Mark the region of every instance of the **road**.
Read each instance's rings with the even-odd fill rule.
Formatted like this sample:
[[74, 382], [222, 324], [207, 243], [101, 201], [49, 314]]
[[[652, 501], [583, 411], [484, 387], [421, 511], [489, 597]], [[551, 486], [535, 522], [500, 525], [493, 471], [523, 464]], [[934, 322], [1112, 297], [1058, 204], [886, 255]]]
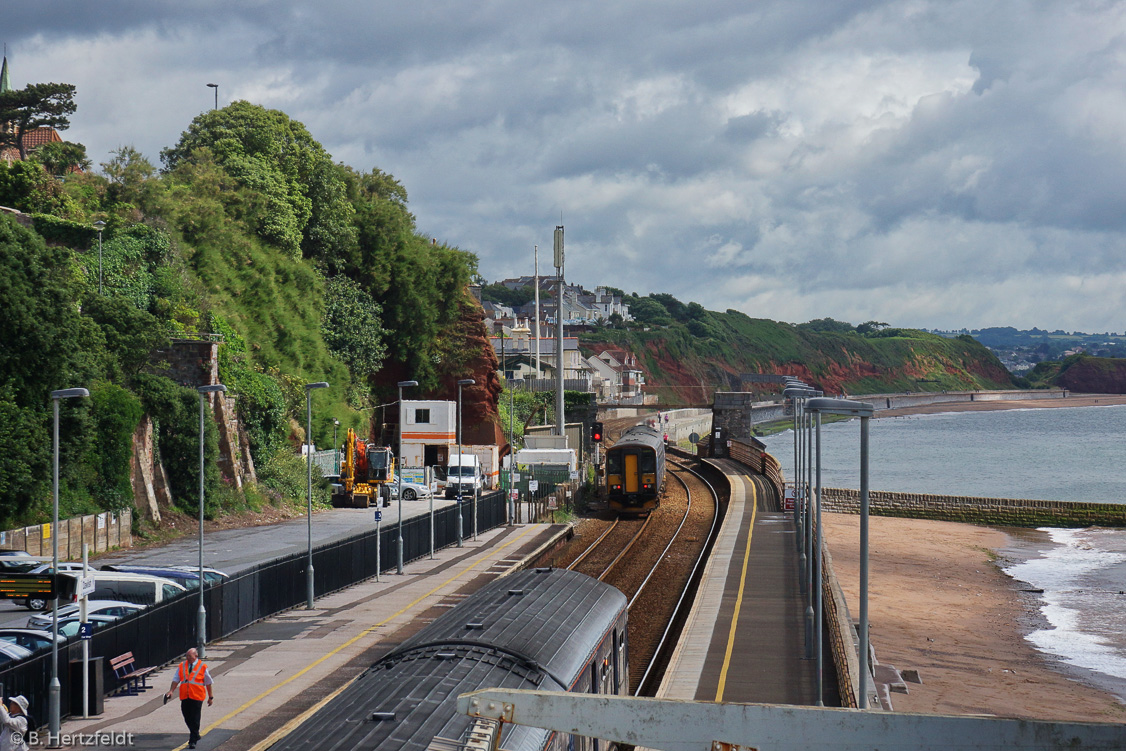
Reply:
[[[224, 530], [208, 533], [204, 535], [204, 565], [233, 575], [266, 561], [308, 549], [308, 524], [305, 516], [272, 525]], [[108, 564], [199, 565], [198, 537], [193, 534], [158, 547], [122, 551], [101, 556], [90, 566], [97, 567]], [[374, 526], [374, 508], [368, 509], [331, 509], [314, 514], [312, 528], [313, 546], [317, 546], [346, 538]], [[0, 598], [0, 628], [25, 627], [30, 611]], [[430, 513], [429, 498], [402, 502], [404, 518], [408, 519]], [[393, 501], [390, 507], [382, 508], [384, 524], [398, 522], [398, 501]], [[434, 500], [434, 511], [456, 503], [436, 496]]]

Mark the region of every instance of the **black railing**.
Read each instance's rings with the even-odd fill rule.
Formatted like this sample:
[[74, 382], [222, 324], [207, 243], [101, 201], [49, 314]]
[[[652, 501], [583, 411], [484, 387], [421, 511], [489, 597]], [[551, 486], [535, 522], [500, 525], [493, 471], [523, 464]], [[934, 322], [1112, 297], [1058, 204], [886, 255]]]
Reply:
[[[136, 668], [164, 665], [176, 659], [196, 642], [196, 622], [199, 603], [198, 590], [189, 592], [121, 619], [93, 633], [88, 654], [103, 657], [104, 689], [107, 694], [122, 687], [108, 660], [132, 651]], [[204, 591], [209, 642], [225, 637], [261, 619], [306, 602], [306, 551], [260, 564]], [[381, 525], [378, 562], [374, 527], [351, 537], [314, 547], [315, 596], [319, 597], [355, 584], [396, 567], [398, 524]], [[45, 652], [0, 669], [0, 683], [6, 696], [21, 694], [29, 699], [32, 717], [44, 724], [48, 715], [51, 654]], [[462, 512], [465, 537], [472, 534], [472, 503], [464, 502], [461, 507], [449, 506], [435, 511], [434, 549], [456, 545], [458, 511]], [[404, 561], [412, 561], [430, 555], [430, 516], [426, 514], [405, 520], [403, 525]], [[59, 652], [60, 705], [63, 718], [70, 715], [71, 691], [81, 691], [81, 683], [71, 687], [71, 661], [81, 661], [81, 641], [73, 637]], [[483, 531], [505, 524], [507, 515], [502, 491], [484, 494], [477, 503], [478, 530]]]

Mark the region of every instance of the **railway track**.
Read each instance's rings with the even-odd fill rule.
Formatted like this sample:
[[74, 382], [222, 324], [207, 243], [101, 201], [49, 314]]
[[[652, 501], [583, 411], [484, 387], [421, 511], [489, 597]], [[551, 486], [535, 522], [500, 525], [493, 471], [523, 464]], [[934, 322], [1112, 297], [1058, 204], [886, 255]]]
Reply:
[[694, 471], [670, 459], [665, 492], [660, 506], [643, 519], [609, 518], [583, 520], [579, 537], [554, 557], [550, 564], [574, 569], [612, 584], [622, 591], [629, 600], [630, 686], [632, 692], [642, 694], [658, 680], [683, 619], [701, 569], [701, 563], [715, 530], [719, 506], [718, 495]]

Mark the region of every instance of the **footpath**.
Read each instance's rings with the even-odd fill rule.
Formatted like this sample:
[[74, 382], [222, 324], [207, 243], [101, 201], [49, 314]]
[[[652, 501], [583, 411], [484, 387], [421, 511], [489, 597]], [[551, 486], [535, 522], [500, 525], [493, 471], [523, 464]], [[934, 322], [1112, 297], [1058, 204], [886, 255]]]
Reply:
[[[342, 689], [349, 681], [414, 632], [490, 580], [523, 567], [570, 530], [567, 525], [536, 524], [497, 528], [480, 534], [477, 541], [467, 536], [463, 548], [451, 547], [436, 552], [434, 559], [425, 558], [405, 565], [403, 575], [388, 573], [316, 600], [314, 610], [294, 609], [260, 621], [224, 639], [207, 645], [205, 658], [214, 679], [215, 705], [203, 709], [201, 751], [262, 751]], [[134, 696], [106, 696], [103, 714], [87, 719], [73, 717], [62, 724], [61, 748], [133, 748], [148, 751], [171, 751], [186, 748], [187, 733], [176, 696], [165, 705], [162, 700], [177, 667], [173, 663], [149, 675], [149, 689]], [[45, 733], [38, 738], [38, 747], [46, 747]]]

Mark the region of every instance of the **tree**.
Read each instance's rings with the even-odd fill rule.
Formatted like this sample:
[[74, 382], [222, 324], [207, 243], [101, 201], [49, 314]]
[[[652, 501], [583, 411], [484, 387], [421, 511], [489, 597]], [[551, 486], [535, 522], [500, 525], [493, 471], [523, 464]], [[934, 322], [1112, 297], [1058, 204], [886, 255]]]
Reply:
[[355, 242], [345, 187], [342, 183], [343, 168], [336, 168], [326, 150], [313, 138], [302, 124], [278, 110], [271, 110], [243, 101], [237, 101], [220, 110], [213, 110], [197, 116], [175, 146], [160, 152], [166, 172], [172, 173], [180, 166], [192, 163], [205, 149], [223, 170], [240, 184], [264, 196], [268, 205], [254, 230], [268, 241], [299, 257], [302, 251], [331, 265], [334, 255], [349, 253]]
[[55, 83], [30, 84], [23, 89], [0, 93], [0, 122], [9, 124], [10, 129], [0, 129], [0, 145], [16, 145], [23, 161], [29, 157], [25, 141], [26, 134], [37, 128], [46, 127], [63, 130], [69, 127], [69, 115], [75, 113], [76, 107], [74, 102], [75, 86], [71, 84]]
[[365, 377], [370, 375], [380, 368], [385, 355], [384, 332], [380, 317], [381, 311], [379, 305], [357, 283], [345, 276], [337, 276], [329, 279], [325, 287], [325, 308], [322, 330], [327, 346], [349, 366], [353, 373]]
[[63, 141], [46, 143], [31, 152], [32, 158], [40, 163], [51, 175], [63, 175], [76, 170], [85, 171], [89, 170], [92, 164], [86, 153], [86, 147], [82, 144]]

